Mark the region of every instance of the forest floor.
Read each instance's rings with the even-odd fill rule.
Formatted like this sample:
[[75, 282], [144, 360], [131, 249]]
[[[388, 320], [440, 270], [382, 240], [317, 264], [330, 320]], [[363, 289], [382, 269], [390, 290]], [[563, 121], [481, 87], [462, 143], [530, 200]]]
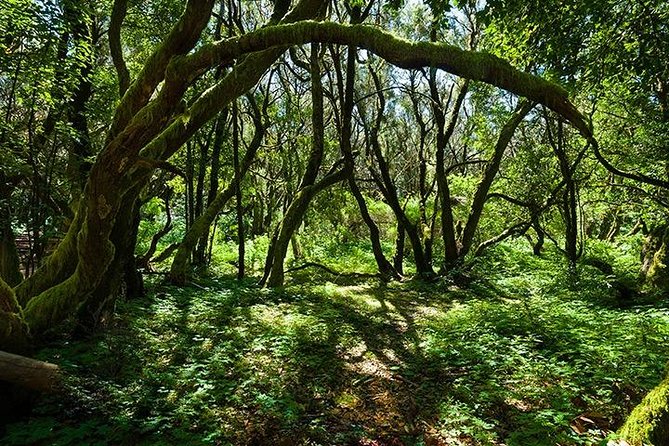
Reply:
[[230, 278], [199, 280], [199, 286], [180, 289], [152, 282], [147, 297], [120, 303], [112, 328], [87, 341], [56, 340], [37, 356], [61, 365], [67, 372], [69, 389], [65, 396], [43, 399], [31, 417], [9, 424], [1, 445], [161, 444], [374, 445], [597, 445], [617, 426], [646, 392], [660, 381], [669, 352], [669, 306], [666, 301], [629, 301], [617, 297], [612, 280], [593, 267], [583, 266], [575, 283], [556, 252], [538, 259], [523, 249], [502, 246], [493, 251], [469, 273], [470, 282], [461, 287], [450, 281], [392, 283], [336, 277], [309, 269], [292, 275], [284, 290], [261, 290], [250, 280], [239, 282]]

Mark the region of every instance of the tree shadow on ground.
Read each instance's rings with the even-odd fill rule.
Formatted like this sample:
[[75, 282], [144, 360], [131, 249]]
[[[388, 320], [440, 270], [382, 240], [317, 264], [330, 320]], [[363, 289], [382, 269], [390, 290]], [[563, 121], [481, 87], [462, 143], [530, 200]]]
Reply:
[[[73, 388], [67, 398], [44, 405], [32, 420], [14, 427], [6, 444], [76, 444], [106, 441], [115, 444], [333, 444], [391, 445], [434, 444], [574, 444], [569, 424], [574, 417], [597, 407], [598, 387], [610, 381], [621, 389], [628, 385], [604, 355], [619, 353], [593, 348], [593, 340], [603, 335], [608, 349], [618, 348], [640, 365], [633, 372], [646, 378], [650, 387], [655, 378], [650, 359], [633, 357], [625, 348], [661, 356], [667, 352], [655, 345], [665, 333], [660, 317], [647, 318], [658, 326], [636, 327], [623, 347], [612, 343], [623, 331], [613, 328], [607, 335], [601, 329], [620, 313], [584, 313], [585, 307], [514, 295], [505, 288], [475, 282], [465, 291], [448, 283], [426, 284], [419, 282], [385, 284], [377, 280], [295, 283], [283, 289], [262, 290], [249, 281], [226, 279], [203, 281], [200, 287], [183, 289], [157, 285], [148, 298], [123, 303], [114, 329], [92, 340], [43, 352], [42, 358], [72, 363]], [[44, 434], [20, 437], [17, 431], [43, 422]], [[629, 398], [630, 388], [620, 395]]]

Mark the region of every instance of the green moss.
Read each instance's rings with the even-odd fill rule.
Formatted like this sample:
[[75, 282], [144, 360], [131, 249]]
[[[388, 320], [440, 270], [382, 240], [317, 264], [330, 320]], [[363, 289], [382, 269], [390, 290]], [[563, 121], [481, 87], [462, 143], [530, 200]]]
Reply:
[[12, 289], [0, 277], [0, 349], [19, 352], [27, 346], [28, 342], [27, 328], [24, 322], [22, 312], [15, 295]]
[[669, 445], [669, 374], [658, 386], [653, 389], [633, 411], [619, 432], [621, 436], [633, 446], [650, 444], [656, 446], [662, 446]]
[[650, 283], [659, 288], [664, 289], [669, 289], [669, 275], [667, 270], [669, 263], [669, 250], [667, 246], [669, 243], [669, 230], [665, 230], [665, 231], [662, 243], [660, 247], [655, 253], [647, 273], [647, 277]]
[[70, 226], [66, 235], [58, 245], [54, 252], [50, 255], [42, 266], [31, 276], [18, 285], [15, 290], [16, 296], [21, 305], [25, 306], [31, 298], [41, 293], [50, 287], [57, 284], [72, 274], [77, 264], [77, 235], [81, 226], [82, 216], [82, 212], [77, 212], [75, 218]]
[[108, 239], [104, 239], [98, 234], [90, 234], [88, 224], [83, 224], [78, 235], [78, 253], [75, 257], [76, 267], [73, 274], [29, 300], [25, 307], [24, 316], [32, 334], [37, 336], [54, 327], [59, 323], [76, 314], [77, 309], [89, 298], [91, 293], [100, 282], [113, 258], [115, 250], [113, 245]]

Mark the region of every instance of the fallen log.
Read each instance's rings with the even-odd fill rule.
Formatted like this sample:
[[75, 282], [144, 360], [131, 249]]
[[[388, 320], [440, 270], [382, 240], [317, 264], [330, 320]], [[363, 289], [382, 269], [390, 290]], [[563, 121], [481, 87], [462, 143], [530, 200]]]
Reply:
[[33, 359], [22, 356], [0, 351], [0, 381], [4, 381], [9, 383], [18, 385], [25, 388], [42, 392], [55, 392], [59, 389], [61, 381], [61, 375], [59, 367], [54, 364]]

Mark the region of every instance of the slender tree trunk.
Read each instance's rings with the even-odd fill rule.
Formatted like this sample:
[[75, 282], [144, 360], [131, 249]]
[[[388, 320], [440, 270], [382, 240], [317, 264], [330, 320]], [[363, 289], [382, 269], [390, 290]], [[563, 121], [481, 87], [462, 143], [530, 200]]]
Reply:
[[565, 244], [564, 251], [571, 269], [575, 271], [577, 261], [580, 255], [578, 244], [578, 216], [577, 185], [573, 177], [574, 173], [565, 148], [565, 140], [563, 132], [563, 124], [559, 120], [557, 124], [557, 131], [554, 137], [548, 117], [546, 114], [546, 127], [548, 139], [559, 162], [560, 170], [564, 180], [565, 186], [562, 199], [560, 202], [560, 208], [565, 226]]
[[[370, 214], [367, 205], [355, 179], [355, 171], [351, 140], [352, 136], [352, 119], [354, 103], [354, 95], [356, 68], [357, 48], [353, 46], [348, 46], [347, 52], [346, 77], [344, 81], [338, 59], [335, 66], [342, 104], [340, 142], [340, 147], [350, 173], [348, 184], [360, 211], [362, 218], [369, 230], [373, 253], [380, 276], [386, 280], [401, 277], [384, 255], [381, 243], [379, 229]], [[360, 19], [360, 6], [355, 6], [350, 10], [352, 22], [357, 23]]]
[[503, 127], [498, 138], [492, 158], [488, 162], [483, 176], [476, 190], [462, 238], [462, 246], [457, 256], [461, 258], [467, 255], [472, 246], [475, 234], [479, 224], [488, 193], [497, 174], [504, 154], [518, 126], [524, 118], [535, 105], [531, 102], [524, 100], [519, 103], [511, 117]]
[[[186, 145], [186, 168], [185, 172], [186, 176], [186, 192], [185, 196], [186, 208], [186, 229], [189, 230], [193, 223], [195, 215], [194, 208], [194, 163], [192, 143], [189, 141]], [[192, 253], [192, 249], [189, 255], [189, 259]]]
[[431, 264], [426, 256], [422, 242], [421, 232], [419, 226], [408, 218], [400, 203], [395, 185], [390, 175], [389, 167], [382, 152], [378, 137], [378, 133], [380, 126], [383, 112], [385, 108], [385, 98], [383, 94], [380, 81], [374, 71], [370, 70], [373, 79], [377, 90], [377, 96], [380, 103], [376, 121], [370, 132], [370, 144], [379, 169], [379, 176], [376, 180], [388, 204], [393, 211], [397, 219], [402, 225], [410, 242], [412, 249], [418, 275], [430, 276], [435, 274]]
[[156, 251], [158, 244], [162, 238], [170, 232], [172, 228], [172, 215], [170, 205], [170, 201], [173, 191], [170, 187], [164, 194], [163, 199], [165, 207], [166, 221], [162, 229], [157, 232], [152, 238], [150, 245], [146, 252], [137, 260], [137, 267], [141, 269], [148, 269], [150, 265], [150, 262]]
[[452, 202], [445, 164], [445, 156], [447, 144], [454, 132], [461, 108], [469, 88], [469, 80], [464, 80], [459, 87], [457, 96], [449, 114], [448, 125], [440, 96], [437, 89], [436, 76], [436, 71], [431, 68], [429, 81], [432, 100], [432, 108], [437, 128], [436, 147], [436, 168], [437, 188], [441, 213], [441, 226], [444, 249], [444, 258], [441, 270], [446, 271], [459, 261], [459, 251], [455, 231], [455, 224], [452, 207]]
[[244, 225], [244, 215], [242, 199], [242, 174], [239, 159], [239, 133], [238, 112], [237, 101], [232, 104], [232, 112], [233, 128], [232, 132], [233, 138], [233, 156], [234, 184], [236, 204], [237, 233], [238, 251], [238, 270], [237, 279], [242, 280], [245, 275], [245, 248]]
[[84, 187], [91, 164], [88, 158], [93, 155], [90, 139], [86, 107], [93, 94], [91, 77], [96, 56], [95, 45], [98, 36], [93, 35], [94, 30], [91, 16], [80, 11], [75, 5], [72, 12], [66, 15], [70, 17], [72, 36], [78, 53], [76, 57], [80, 66], [77, 83], [68, 107], [69, 118], [74, 132], [72, 141], [69, 148], [67, 172], [70, 182], [72, 202], [77, 201]]
[[427, 126], [422, 117], [422, 112], [419, 108], [419, 103], [415, 96], [415, 89], [414, 80], [412, 77], [411, 81], [412, 91], [411, 98], [415, 119], [418, 124], [419, 136], [418, 159], [418, 181], [419, 203], [419, 218], [417, 226], [421, 236], [425, 259], [427, 263], [432, 264], [432, 242], [431, 233], [428, 229], [427, 202], [430, 193], [427, 186], [427, 159], [426, 152]]
[[532, 228], [534, 229], [537, 236], [537, 241], [533, 245], [533, 252], [535, 256], [540, 256], [543, 249], [543, 246], [545, 242], [545, 233], [540, 223], [538, 215], [533, 215], [532, 220]]
[[123, 97], [125, 93], [130, 85], [130, 74], [125, 62], [122, 51], [121, 34], [121, 27], [127, 12], [127, 6], [128, 0], [114, 0], [110, 20], [108, 31], [110, 51], [110, 54], [117, 73], [119, 85], [119, 97]]
[[[228, 202], [235, 194], [235, 182], [233, 181], [223, 190], [218, 193], [204, 212], [191, 226], [186, 232], [177, 250], [170, 269], [170, 281], [175, 284], [179, 285], [183, 285], [186, 281], [188, 274], [190, 254], [204, 233], [206, 233], [218, 215]], [[252, 140], [248, 147], [240, 166], [240, 173], [242, 179], [245, 176], [254, 160], [257, 152], [261, 145], [265, 134], [266, 126], [263, 122], [261, 111], [252, 103], [252, 108], [254, 108], [254, 120], [255, 132]]]
[[[211, 206], [219, 190], [219, 178], [221, 165], [220, 161], [223, 142], [226, 136], [226, 130], [228, 114], [228, 108], [225, 108], [219, 115], [215, 125], [214, 138], [212, 149], [211, 159], [210, 182], [206, 205], [207, 207]], [[200, 238], [196, 250], [197, 256], [203, 259], [207, 258], [207, 248], [209, 240], [209, 226]], [[206, 262], [210, 261], [207, 259]]]
[[405, 231], [404, 227], [399, 220], [397, 223], [397, 233], [395, 243], [395, 252], [393, 258], [393, 266], [396, 271], [401, 275], [403, 275], [403, 261], [404, 257], [405, 235]]
[[269, 248], [272, 250], [270, 272], [266, 284], [270, 287], [278, 287], [283, 285], [284, 279], [284, 262], [289, 244], [293, 234], [301, 224], [304, 215], [313, 197], [313, 186], [306, 186], [297, 193], [286, 212], [277, 231], [277, 235], [272, 246]]
[[[204, 189], [206, 173], [206, 168], [209, 163], [209, 148], [211, 137], [214, 135], [208, 135], [205, 141], [200, 142], [200, 148], [198, 160], [197, 178], [195, 184], [194, 211], [194, 221], [202, 215], [204, 203]], [[204, 264], [206, 260], [204, 254], [206, 246], [200, 247], [202, 240], [202, 236], [192, 253], [193, 260], [193, 264], [200, 266]]]
[[397, 271], [387, 259], [382, 249], [379, 229], [370, 214], [364, 198], [352, 174], [348, 181], [352, 193], [358, 205], [362, 217], [369, 230], [373, 254], [380, 274], [385, 280], [392, 279], [397, 279], [401, 278], [401, 273]]
[[270, 287], [282, 286], [284, 281], [284, 261], [292, 235], [300, 226], [311, 201], [316, 194], [328, 187], [342, 180], [349, 171], [345, 168], [328, 174], [316, 184], [316, 179], [321, 165], [324, 152], [323, 92], [321, 80], [321, 75], [317, 43], [311, 45], [310, 65], [312, 88], [312, 123], [313, 133], [311, 154], [297, 193], [285, 212], [284, 218], [277, 229], [266, 260], [265, 274], [261, 280], [262, 285], [266, 284]]

